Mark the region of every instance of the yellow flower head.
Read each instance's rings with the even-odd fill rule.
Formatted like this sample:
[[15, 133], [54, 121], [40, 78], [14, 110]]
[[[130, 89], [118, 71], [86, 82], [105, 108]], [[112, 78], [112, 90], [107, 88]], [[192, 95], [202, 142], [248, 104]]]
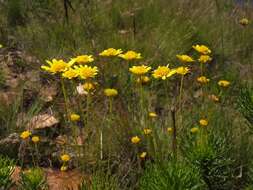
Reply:
[[72, 59], [75, 63], [82, 64], [90, 63], [94, 61], [94, 59], [92, 55], [79, 55], [81, 56], [77, 56], [77, 57]]
[[23, 131], [20, 135], [20, 136], [22, 139], [26, 139], [31, 136], [31, 132], [27, 130], [25, 131]]
[[209, 82], [211, 80], [207, 78], [204, 76], [200, 76], [202, 77], [198, 77], [197, 80], [199, 83], [205, 84]]
[[68, 167], [64, 165], [63, 166], [62, 165], [60, 169], [61, 171], [65, 171], [69, 168]]
[[73, 113], [70, 115], [70, 120], [73, 121], [79, 121], [80, 119], [80, 115]]
[[108, 88], [104, 90], [104, 92], [105, 96], [109, 97], [113, 97], [118, 95], [118, 91], [116, 89]]
[[147, 76], [142, 76], [138, 78], [137, 78], [136, 82], [142, 84], [147, 84], [150, 80], [151, 79]]
[[201, 55], [198, 60], [200, 63], [206, 63], [211, 61], [213, 59], [208, 55]]
[[207, 46], [203, 45], [194, 45], [196, 46], [192, 46], [196, 51], [202, 54], [210, 54], [211, 52], [211, 51]]
[[210, 100], [214, 101], [215, 102], [219, 102], [219, 97], [213, 94], [208, 96]]
[[204, 119], [200, 119], [199, 122], [200, 125], [204, 127], [208, 125], [208, 120]]
[[75, 69], [78, 74], [78, 76], [82, 79], [86, 79], [93, 78], [98, 74], [98, 70], [97, 67], [92, 67], [85, 65], [81, 65], [78, 67], [79, 66], [74, 66]]
[[168, 66], [158, 66], [158, 68], [157, 69], [153, 71], [153, 77], [157, 79], [158, 79], [162, 78], [160, 79], [164, 80], [169, 77], [170, 77], [178, 72], [174, 69], [170, 70], [172, 69], [168, 68]]
[[144, 128], [143, 131], [145, 135], [148, 135], [152, 133], [152, 130], [148, 128]]
[[247, 18], [243, 18], [238, 22], [243, 26], [245, 26], [249, 24], [249, 20]]
[[176, 70], [177, 74], [184, 75], [185, 75], [190, 72], [189, 68], [187, 67], [178, 67]]
[[65, 78], [72, 79], [78, 77], [78, 75], [77, 71], [71, 68], [69, 68], [69, 69], [62, 73], [62, 77]]
[[158, 115], [154, 112], [150, 112], [149, 115], [149, 117], [154, 118], [158, 117], [156, 116]]
[[142, 159], [145, 159], [146, 155], [147, 157], [147, 152], [142, 152], [140, 155], [141, 160]]
[[137, 136], [135, 136], [131, 138], [131, 142], [134, 144], [135, 144], [139, 143], [141, 139]]
[[4, 45], [0, 44], [0, 48], [3, 48], [3, 46]]
[[122, 53], [122, 50], [120, 49], [108, 48], [110, 49], [107, 49], [103, 51], [98, 55], [102, 56], [107, 57], [113, 56], [116, 56]]
[[142, 58], [140, 53], [136, 53], [135, 51], [128, 51], [124, 54], [119, 54], [118, 56], [126, 60], [142, 59], [140, 58]]
[[70, 156], [68, 154], [65, 154], [61, 155], [61, 160], [64, 162], [68, 162], [70, 160]]
[[94, 90], [95, 89], [95, 85], [93, 83], [89, 82], [85, 82], [83, 85], [83, 89], [88, 92]]
[[191, 130], [191, 133], [196, 133], [200, 130], [198, 129], [200, 128], [195, 127], [191, 128], [190, 132]]
[[152, 68], [144, 65], [140, 65], [142, 66], [131, 66], [133, 67], [129, 68], [130, 69], [128, 70], [134, 74], [139, 75], [143, 75], [147, 73], [147, 72]]
[[49, 66], [45, 66], [43, 65], [40, 67], [44, 70], [53, 74], [66, 71], [69, 67], [70, 65], [62, 60], [58, 60], [54, 59], [51, 61], [46, 60], [46, 62], [47, 62]]
[[218, 83], [219, 86], [224, 87], [228, 87], [230, 84], [230, 82], [226, 80], [220, 80]]
[[173, 132], [173, 128], [172, 127], [168, 127], [167, 130], [168, 133], [172, 133]]
[[36, 143], [40, 141], [40, 140], [39, 136], [33, 136], [32, 138], [32, 142]]
[[177, 55], [177, 58], [182, 62], [187, 63], [194, 62], [194, 59], [191, 57], [187, 55]]

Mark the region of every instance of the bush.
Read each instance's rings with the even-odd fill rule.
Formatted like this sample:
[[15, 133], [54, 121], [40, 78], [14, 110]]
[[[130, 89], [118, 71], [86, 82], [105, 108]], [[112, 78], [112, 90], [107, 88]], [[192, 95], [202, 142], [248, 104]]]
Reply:
[[11, 188], [13, 184], [11, 177], [12, 174], [15, 168], [14, 165], [14, 161], [6, 157], [4, 157], [0, 156], [0, 190], [7, 190]]
[[194, 168], [184, 163], [171, 161], [164, 164], [160, 164], [152, 165], [147, 169], [145, 170], [144, 174], [141, 178], [140, 183], [140, 190], [193, 190], [197, 190], [204, 189], [204, 184], [198, 171]]
[[37, 168], [35, 168], [28, 171], [21, 173], [20, 177], [21, 177], [20, 185], [19, 186], [19, 190], [47, 190], [48, 188], [48, 184], [47, 186], [46, 179], [44, 173], [41, 169]]

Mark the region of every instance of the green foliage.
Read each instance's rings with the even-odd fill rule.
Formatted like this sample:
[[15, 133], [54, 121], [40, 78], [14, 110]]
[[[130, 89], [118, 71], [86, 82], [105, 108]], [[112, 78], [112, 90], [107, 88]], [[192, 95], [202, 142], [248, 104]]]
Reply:
[[9, 0], [8, 3], [8, 14], [7, 12], [8, 16], [8, 24], [11, 26], [16, 26], [24, 23], [23, 11], [22, 4], [21, 0]]
[[238, 107], [240, 111], [243, 115], [248, 121], [251, 125], [253, 128], [253, 94], [251, 89], [247, 87], [242, 87], [239, 95], [238, 102]]
[[4, 157], [0, 155], [0, 190], [8, 190], [12, 187], [13, 183], [11, 177], [12, 173], [13, 173], [15, 168], [14, 161], [6, 157]]
[[118, 183], [117, 178], [113, 175], [106, 173], [100, 172], [94, 173], [92, 179], [91, 184], [89, 184], [84, 180], [81, 186], [80, 190], [118, 190], [120, 189]]
[[47, 186], [46, 179], [44, 173], [41, 169], [37, 168], [34, 168], [30, 170], [25, 172], [22, 172], [20, 176], [21, 177], [19, 186], [19, 190], [47, 190], [48, 188], [48, 184]]
[[164, 164], [159, 163], [159, 164], [152, 165], [147, 169], [145, 170], [143, 175], [140, 180], [140, 190], [187, 190], [185, 189], [192, 190], [201, 190], [205, 187], [198, 170], [185, 163], [171, 161]]
[[230, 149], [226, 142], [225, 138], [220, 137], [216, 137], [208, 141], [206, 143], [202, 135], [192, 147], [186, 150], [186, 154], [189, 162], [199, 169], [200, 173], [208, 188], [208, 189], [213, 190], [211, 189], [223, 190], [232, 189], [234, 180], [233, 178], [234, 168], [234, 160], [229, 157], [228, 153]]

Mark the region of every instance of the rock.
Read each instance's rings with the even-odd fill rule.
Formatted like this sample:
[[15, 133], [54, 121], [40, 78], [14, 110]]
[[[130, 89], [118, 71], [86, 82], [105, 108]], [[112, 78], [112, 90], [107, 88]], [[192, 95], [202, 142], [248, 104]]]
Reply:
[[41, 115], [34, 116], [30, 121], [27, 126], [27, 129], [31, 130], [36, 129], [40, 129], [49, 128], [57, 126], [58, 123], [59, 125], [59, 120], [54, 117], [53, 115], [47, 114], [39, 114]]
[[8, 156], [12, 158], [16, 158], [17, 156], [18, 150], [19, 152], [19, 147], [21, 143], [21, 141], [18, 133], [13, 133], [11, 134], [7, 137], [1, 140], [0, 141], [0, 154], [3, 154]]

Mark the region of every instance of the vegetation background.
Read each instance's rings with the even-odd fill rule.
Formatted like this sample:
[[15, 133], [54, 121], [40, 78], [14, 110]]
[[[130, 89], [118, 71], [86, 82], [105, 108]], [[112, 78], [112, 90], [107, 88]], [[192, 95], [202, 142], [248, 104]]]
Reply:
[[[59, 156], [64, 149], [74, 158], [78, 149], [72, 142], [79, 139], [64, 117], [64, 102], [59, 79], [41, 71], [41, 65], [54, 58], [67, 60], [80, 54], [90, 54], [97, 56], [101, 51], [110, 47], [141, 52], [143, 58], [140, 62], [155, 68], [160, 65], [168, 65], [173, 68], [181, 65], [175, 55], [180, 54], [196, 55], [191, 46], [195, 44], [205, 44], [212, 50], [212, 62], [206, 66], [205, 75], [213, 81], [204, 88], [206, 95], [217, 94], [222, 101], [214, 103], [207, 98], [203, 98], [202, 88], [195, 82], [199, 74], [196, 67], [185, 80], [183, 98], [183, 111], [176, 110], [176, 123], [179, 128], [177, 140], [177, 159], [173, 157], [172, 138], [165, 130], [173, 125], [173, 115], [171, 110], [174, 99], [179, 96], [180, 80], [172, 78], [165, 86], [160, 82], [152, 82], [150, 86], [145, 86], [142, 102], [145, 109], [136, 108], [141, 98], [137, 87], [133, 84], [125, 85], [126, 79], [121, 73], [128, 71], [123, 62], [97, 59], [95, 63], [103, 72], [98, 80], [98, 89], [94, 95], [89, 110], [89, 124], [84, 136], [86, 144], [80, 144], [86, 150], [81, 159], [72, 159], [68, 170], [77, 169], [86, 176], [81, 189], [114, 189], [173, 190], [198, 189], [221, 190], [242, 189], [249, 190], [253, 189], [252, 137], [253, 119], [252, 62], [253, 58], [253, 5], [251, 1], [217, 0], [76, 0], [69, 1], [43, 0], [1, 0], [0, 5], [0, 42], [3, 46], [0, 51], [0, 154], [15, 160], [17, 165], [27, 168], [37, 166], [45, 168], [51, 167], [56, 170], [60, 168]], [[39, 153], [36, 165], [30, 160], [36, 152], [33, 147], [22, 142], [15, 134], [25, 130], [33, 118], [43, 114], [54, 115], [57, 120], [52, 127], [33, 129], [43, 139], [38, 147]], [[131, 144], [130, 138], [137, 134], [141, 135], [139, 118], [151, 111], [155, 111], [159, 115], [155, 122], [145, 118], [146, 124], [156, 131], [151, 138], [145, 139], [137, 148]], [[191, 128], [197, 126], [199, 118], [208, 118], [209, 126], [201, 135], [205, 140], [201, 143], [189, 132]], [[108, 107], [108, 100], [104, 98], [103, 88], [113, 87], [119, 90], [119, 95], [114, 99], [112, 112]], [[71, 84], [67, 82], [69, 101], [73, 104], [72, 111], [78, 112], [79, 108]], [[223, 92], [217, 85], [217, 80], [225, 79], [231, 82], [230, 87]], [[100, 157], [100, 128], [104, 127], [104, 159]], [[136, 155], [145, 150], [149, 153], [145, 160], [139, 160]], [[250, 22], [245, 26], [238, 22], [243, 18], [247, 18]], [[29, 183], [29, 177], [22, 177], [23, 181]], [[35, 170], [34, 174], [41, 176], [40, 171]], [[46, 188], [44, 178], [42, 188]]]

